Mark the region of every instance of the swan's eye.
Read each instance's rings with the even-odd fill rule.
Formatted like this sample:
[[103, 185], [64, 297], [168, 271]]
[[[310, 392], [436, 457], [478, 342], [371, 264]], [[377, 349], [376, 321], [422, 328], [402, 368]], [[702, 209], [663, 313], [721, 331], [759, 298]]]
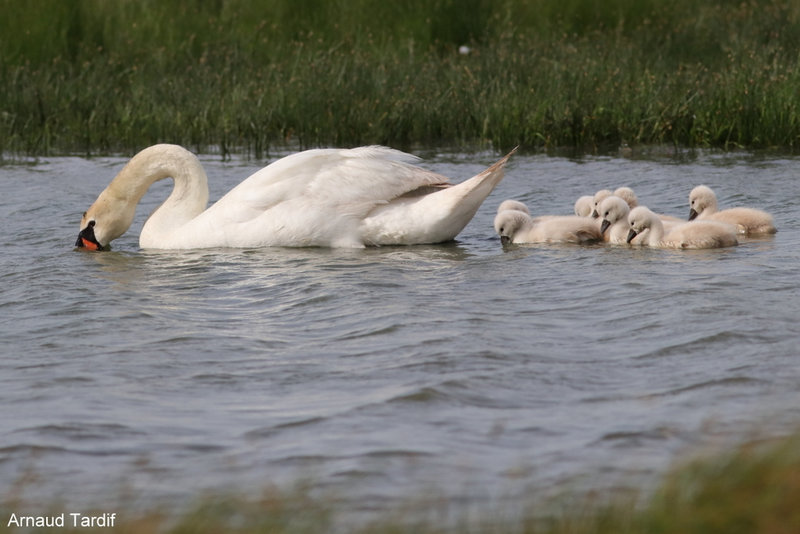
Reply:
[[90, 220], [87, 226], [90, 227], [94, 227], [96, 223], [94, 220]]
[[504, 227], [501, 227], [500, 230], [501, 233], [504, 232]]

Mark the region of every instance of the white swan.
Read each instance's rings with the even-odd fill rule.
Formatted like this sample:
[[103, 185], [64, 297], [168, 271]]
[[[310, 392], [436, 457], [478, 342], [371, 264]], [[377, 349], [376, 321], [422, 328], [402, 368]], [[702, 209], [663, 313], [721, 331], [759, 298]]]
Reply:
[[663, 223], [657, 215], [644, 206], [640, 206], [630, 211], [628, 219], [630, 229], [627, 240], [630, 244], [636, 236], [640, 236], [642, 245], [659, 248], [694, 249], [715, 248], [733, 246], [738, 244], [735, 232], [730, 225], [707, 221], [689, 222], [677, 225], [665, 234]]
[[772, 216], [764, 211], [752, 208], [740, 207], [718, 211], [717, 198], [712, 189], [704, 185], [699, 185], [692, 190], [689, 195], [690, 211], [689, 220], [707, 220], [728, 223], [736, 226], [739, 233], [744, 235], [771, 234], [777, 231]]
[[573, 243], [586, 244], [601, 241], [602, 237], [595, 222], [590, 218], [575, 216], [545, 216], [534, 219], [519, 210], [506, 210], [497, 214], [494, 221], [494, 227], [503, 244], [512, 243], [516, 244], [531, 243]]
[[351, 149], [320, 149], [304, 151], [281, 159], [256, 172], [206, 209], [209, 194], [206, 175], [196, 156], [180, 146], [160, 144], [144, 149], [130, 160], [82, 217], [77, 245], [100, 251], [126, 231], [132, 223], [136, 206], [146, 191], [155, 181], [170, 177], [174, 180], [174, 189], [166, 200], [147, 220], [140, 235], [141, 248], [182, 249], [218, 247], [305, 246], [359, 247], [372, 245], [437, 243], [452, 240], [469, 222], [483, 201], [503, 177], [503, 168], [510, 154], [476, 176], [457, 185], [451, 185], [445, 177], [413, 165], [415, 157], [389, 148], [376, 146]]

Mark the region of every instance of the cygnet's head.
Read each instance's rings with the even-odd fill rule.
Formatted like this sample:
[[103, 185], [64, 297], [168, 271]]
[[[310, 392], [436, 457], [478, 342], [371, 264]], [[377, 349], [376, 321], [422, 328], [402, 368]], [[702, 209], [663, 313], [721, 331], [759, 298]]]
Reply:
[[704, 185], [698, 185], [690, 192], [689, 199], [690, 211], [689, 220], [693, 220], [703, 212], [703, 211], [708, 210], [712, 213], [717, 211], [717, 201], [715, 193], [708, 187]]
[[588, 195], [584, 195], [577, 199], [574, 205], [574, 209], [575, 215], [585, 217], [591, 217], [594, 207], [593, 197]]
[[601, 202], [599, 209], [599, 216], [602, 220], [601, 227], [601, 233], [605, 233], [608, 228], [620, 220], [627, 220], [630, 210], [628, 203], [624, 200], [616, 195], [612, 195]]
[[510, 199], [504, 201], [499, 205], [497, 209], [497, 213], [508, 210], [514, 210], [523, 212], [526, 214], [530, 215], [530, 212], [527, 206], [523, 203], [519, 201]]
[[606, 189], [597, 191], [593, 197], [593, 210], [591, 215], [594, 219], [599, 217], [599, 206], [602, 201], [609, 196], [613, 195], [613, 192]]
[[639, 206], [630, 211], [628, 218], [629, 228], [627, 239], [628, 244], [638, 235], [640, 235], [650, 230], [656, 217], [654, 213], [646, 207], [642, 206]]
[[618, 197], [622, 198], [628, 205], [631, 209], [638, 206], [638, 199], [632, 188], [628, 187], [620, 187], [615, 190], [613, 194]]
[[500, 237], [501, 243], [506, 244], [512, 242], [516, 234], [530, 225], [531, 221], [530, 217], [526, 214], [517, 210], [504, 210], [496, 215], [494, 222], [494, 227], [496, 232]]

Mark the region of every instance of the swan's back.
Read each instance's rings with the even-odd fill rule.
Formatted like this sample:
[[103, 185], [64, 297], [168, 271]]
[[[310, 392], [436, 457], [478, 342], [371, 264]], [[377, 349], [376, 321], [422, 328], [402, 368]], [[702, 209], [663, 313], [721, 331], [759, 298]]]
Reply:
[[773, 234], [777, 232], [772, 216], [765, 212], [754, 208], [737, 207], [727, 209], [713, 213], [702, 213], [692, 222], [710, 221], [728, 224], [734, 226], [739, 234], [746, 235]]
[[[446, 177], [412, 165], [419, 158], [387, 147], [370, 146], [351, 149], [317, 149], [296, 153], [276, 161], [258, 171], [234, 188], [198, 218], [197, 225], [206, 229], [199, 233], [215, 232], [220, 235], [218, 240], [233, 246], [331, 246], [358, 247], [364, 245], [363, 222], [376, 207], [388, 205], [394, 201], [411, 203], [433, 192], [452, 187]], [[366, 244], [379, 244], [370, 235]], [[409, 221], [402, 228], [412, 228], [413, 222]], [[215, 224], [224, 219], [225, 224]]]
[[577, 216], [554, 216], [542, 220], [534, 225], [528, 237], [529, 242], [556, 243], [567, 243], [588, 244], [600, 242], [603, 238], [597, 223], [590, 218]]
[[419, 188], [430, 186], [449, 186], [448, 178], [413, 165], [419, 158], [391, 148], [379, 146], [368, 146], [349, 149], [313, 149], [293, 154], [275, 161], [251, 175], [219, 200], [217, 204], [234, 203], [238, 205], [246, 204], [261, 212], [287, 199], [302, 197], [320, 199], [332, 205], [358, 205], [364, 202], [371, 206], [408, 194]]
[[711, 221], [697, 221], [677, 225], [662, 239], [660, 246], [666, 248], [697, 249], [729, 247], [737, 245], [738, 241], [734, 230], [728, 225]]
[[634, 235], [641, 235], [644, 245], [658, 248], [697, 249], [716, 248], [734, 246], [738, 244], [735, 231], [730, 225], [707, 221], [689, 222], [676, 225], [665, 234], [664, 225], [657, 215], [645, 207], [641, 206], [631, 210], [628, 220], [630, 227], [629, 242]]

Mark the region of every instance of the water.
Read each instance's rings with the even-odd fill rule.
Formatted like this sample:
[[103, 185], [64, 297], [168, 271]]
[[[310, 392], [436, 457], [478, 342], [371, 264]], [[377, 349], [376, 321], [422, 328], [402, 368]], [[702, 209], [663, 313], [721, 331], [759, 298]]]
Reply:
[[[432, 495], [456, 508], [531, 502], [532, 496], [562, 491], [640, 487], [654, 481], [671, 463], [707, 447], [721, 447], [752, 437], [796, 432], [800, 418], [800, 325], [797, 157], [701, 153], [637, 158], [514, 156], [505, 179], [454, 244], [357, 250], [291, 249], [143, 252], [136, 238], [144, 218], [168, 192], [168, 183], [147, 194], [133, 227], [108, 254], [73, 251], [79, 217], [125, 161], [118, 158], [59, 158], [0, 168], [0, 214], [4, 223], [0, 310], [0, 494], [40, 502], [86, 503], [104, 511], [121, 511], [117, 500], [182, 504], [206, 490], [251, 493], [308, 479], [314, 492], [336, 496], [340, 513], [370, 515]], [[534, 213], [570, 213], [577, 196], [623, 185], [633, 186], [642, 203], [658, 211], [686, 216], [688, 191], [701, 182], [714, 187], [723, 206], [754, 205], [773, 213], [779, 228], [777, 236], [746, 241], [736, 248], [706, 251], [666, 251], [589, 246], [502, 247], [491, 228], [495, 207], [507, 197], [525, 201]], [[461, 181], [494, 161], [497, 155], [428, 153], [425, 166]], [[214, 199], [265, 162], [224, 162], [204, 157]]]

